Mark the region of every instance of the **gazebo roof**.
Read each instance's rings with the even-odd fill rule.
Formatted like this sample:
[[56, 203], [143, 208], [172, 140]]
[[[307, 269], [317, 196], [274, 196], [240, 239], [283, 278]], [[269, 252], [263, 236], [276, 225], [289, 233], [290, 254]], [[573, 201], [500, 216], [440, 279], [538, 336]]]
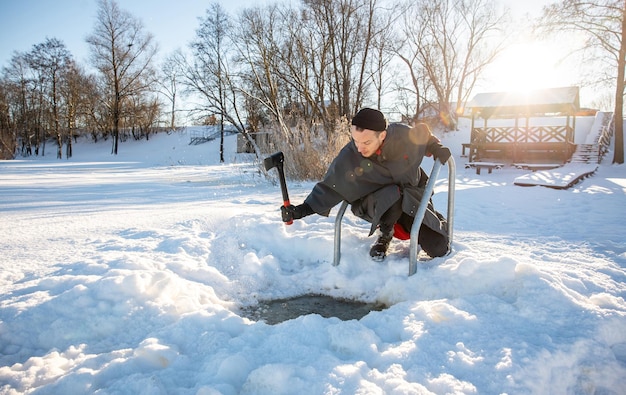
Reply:
[[529, 116], [532, 114], [563, 113], [572, 115], [578, 111], [580, 107], [579, 100], [579, 87], [561, 87], [524, 92], [500, 92], [484, 93], [478, 94], [468, 103], [467, 107], [471, 110], [473, 115], [478, 114], [483, 118], [488, 118], [494, 115], [507, 116]]

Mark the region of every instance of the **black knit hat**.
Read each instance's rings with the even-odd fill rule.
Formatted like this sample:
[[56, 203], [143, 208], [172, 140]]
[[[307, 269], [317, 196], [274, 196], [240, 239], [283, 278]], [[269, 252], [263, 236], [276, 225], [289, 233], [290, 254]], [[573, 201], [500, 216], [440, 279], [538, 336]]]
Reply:
[[361, 128], [376, 131], [384, 131], [387, 127], [387, 123], [385, 118], [381, 111], [369, 108], [363, 108], [356, 114], [352, 120], [351, 124]]

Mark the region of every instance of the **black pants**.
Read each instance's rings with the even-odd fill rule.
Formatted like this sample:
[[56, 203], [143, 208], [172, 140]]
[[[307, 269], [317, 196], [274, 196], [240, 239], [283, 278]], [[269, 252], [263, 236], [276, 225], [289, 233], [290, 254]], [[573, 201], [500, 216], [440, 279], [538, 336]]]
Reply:
[[[440, 257], [448, 254], [448, 237], [443, 235], [436, 231], [422, 224], [418, 236], [418, 243], [427, 254], [432, 257]], [[382, 215], [379, 226], [382, 233], [387, 235], [393, 232], [393, 228], [395, 223], [402, 225], [409, 234], [415, 218], [407, 214], [402, 211], [402, 201], [400, 198], [396, 203]]]

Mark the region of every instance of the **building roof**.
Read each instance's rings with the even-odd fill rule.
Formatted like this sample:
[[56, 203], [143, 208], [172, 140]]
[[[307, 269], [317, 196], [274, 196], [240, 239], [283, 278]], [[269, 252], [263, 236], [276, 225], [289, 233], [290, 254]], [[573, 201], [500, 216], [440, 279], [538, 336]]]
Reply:
[[580, 107], [579, 100], [579, 87], [560, 87], [524, 92], [497, 92], [477, 94], [466, 106], [471, 109], [472, 114], [478, 114], [483, 118], [488, 118], [494, 115], [505, 116], [529, 116], [533, 114], [562, 113], [569, 114], [573, 114], [578, 111]]

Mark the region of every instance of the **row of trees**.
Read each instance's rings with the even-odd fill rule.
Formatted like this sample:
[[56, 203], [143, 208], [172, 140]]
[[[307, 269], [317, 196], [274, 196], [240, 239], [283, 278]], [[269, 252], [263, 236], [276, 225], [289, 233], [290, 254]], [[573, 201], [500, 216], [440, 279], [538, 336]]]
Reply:
[[93, 31], [87, 38], [91, 51], [91, 64], [98, 73], [88, 73], [75, 60], [62, 41], [55, 38], [48, 38], [42, 43], [34, 45], [29, 52], [15, 52], [8, 66], [3, 67], [0, 84], [0, 157], [10, 158], [17, 153], [24, 155], [45, 155], [46, 142], [54, 137], [58, 159], [63, 157], [63, 145], [68, 159], [72, 154], [72, 140], [81, 134], [88, 133], [95, 140], [112, 138], [112, 153], [117, 154], [119, 140], [130, 136], [137, 138], [148, 137], [158, 124], [162, 111], [157, 87], [158, 81], [154, 61], [157, 48], [151, 35], [144, 32], [141, 23], [130, 14], [120, 9], [114, 1], [101, 0], [98, 9], [97, 22]]
[[[508, 14], [498, 8], [494, 0], [415, 0], [404, 3], [387, 0], [302, 0], [299, 5], [270, 5], [245, 9], [234, 19], [217, 3], [210, 5], [200, 22], [196, 37], [185, 50], [176, 51], [157, 64], [157, 49], [152, 36], [145, 32], [139, 20], [120, 8], [114, 0], [100, 0], [95, 28], [87, 38], [91, 51], [90, 63], [97, 72], [90, 74], [74, 61], [62, 42], [51, 38], [24, 53], [16, 53], [0, 77], [0, 137], [2, 153], [10, 157], [20, 150], [25, 154], [42, 154], [47, 140], [54, 136], [59, 159], [65, 143], [67, 156], [71, 155], [72, 136], [87, 132], [95, 139], [112, 138], [112, 153], [117, 154], [119, 139], [148, 137], [159, 124], [175, 127], [177, 110], [181, 95], [189, 98], [190, 117], [216, 119], [219, 125], [231, 124], [261, 153], [252, 136], [253, 132], [272, 131], [279, 149], [300, 152], [290, 163], [306, 162], [307, 172], [299, 175], [306, 177], [318, 177], [346, 135], [348, 120], [357, 109], [368, 104], [400, 115], [408, 122], [422, 117], [421, 110], [427, 103], [437, 103], [441, 125], [454, 129], [456, 117], [485, 70], [505, 45], [511, 32]], [[624, 0], [592, 0], [605, 6], [606, 15], [624, 22]], [[612, 51], [623, 47], [624, 40], [617, 36], [606, 38], [613, 44]], [[616, 55], [616, 68], [622, 70], [621, 94], [623, 99], [623, 53]], [[547, 14], [543, 26], [556, 26], [557, 17]], [[573, 19], [560, 21], [569, 26], [577, 26]], [[568, 8], [574, 0], [564, 0], [562, 6]], [[328, 158], [320, 158], [320, 152], [329, 152]], [[622, 34], [626, 30], [611, 26]]]
[[[312, 158], [336, 142], [342, 126], [364, 104], [399, 113], [407, 122], [419, 118], [423, 102], [438, 103], [445, 127], [454, 128], [456, 116], [481, 74], [505, 43], [507, 14], [499, 11], [492, 0], [422, 0], [394, 4], [375, 0], [303, 0], [299, 7], [276, 5], [246, 9], [235, 22], [216, 4], [210, 7], [191, 46], [191, 57], [176, 54], [174, 62], [180, 67], [188, 90], [199, 94], [208, 107], [201, 109], [217, 113], [231, 123], [240, 124], [239, 115], [244, 114], [252, 131], [274, 127], [280, 137], [273, 139], [300, 153], [291, 162], [305, 161], [310, 166]], [[321, 172], [327, 163], [318, 160]]]
[[453, 121], [456, 109], [448, 106], [454, 99], [460, 103], [466, 100], [482, 69], [493, 59], [504, 42], [505, 13], [497, 13], [493, 0], [421, 0], [401, 4], [378, 0], [303, 0], [299, 6], [271, 5], [246, 9], [234, 20], [217, 2], [210, 6], [187, 50], [174, 53], [157, 66], [153, 38], [135, 17], [120, 9], [114, 0], [100, 0], [94, 31], [87, 38], [91, 51], [90, 65], [98, 72], [90, 75], [75, 62], [63, 43], [53, 38], [34, 46], [30, 52], [17, 52], [4, 70], [0, 82], [0, 124], [3, 152], [13, 154], [18, 149], [24, 154], [42, 154], [47, 140], [54, 135], [59, 158], [64, 143], [70, 156], [72, 137], [87, 130], [95, 138], [113, 138], [112, 152], [117, 154], [119, 138], [147, 136], [167, 114], [170, 126], [174, 126], [179, 92], [195, 99], [190, 113], [197, 118], [215, 117], [220, 124], [231, 123], [254, 144], [248, 133], [263, 129], [278, 131], [282, 143], [294, 146], [321, 140], [323, 144], [335, 139], [338, 126], [365, 104], [392, 109], [381, 99], [395, 90], [398, 104], [393, 108], [408, 120], [419, 117], [419, 110], [425, 101], [440, 103], [446, 120]]

